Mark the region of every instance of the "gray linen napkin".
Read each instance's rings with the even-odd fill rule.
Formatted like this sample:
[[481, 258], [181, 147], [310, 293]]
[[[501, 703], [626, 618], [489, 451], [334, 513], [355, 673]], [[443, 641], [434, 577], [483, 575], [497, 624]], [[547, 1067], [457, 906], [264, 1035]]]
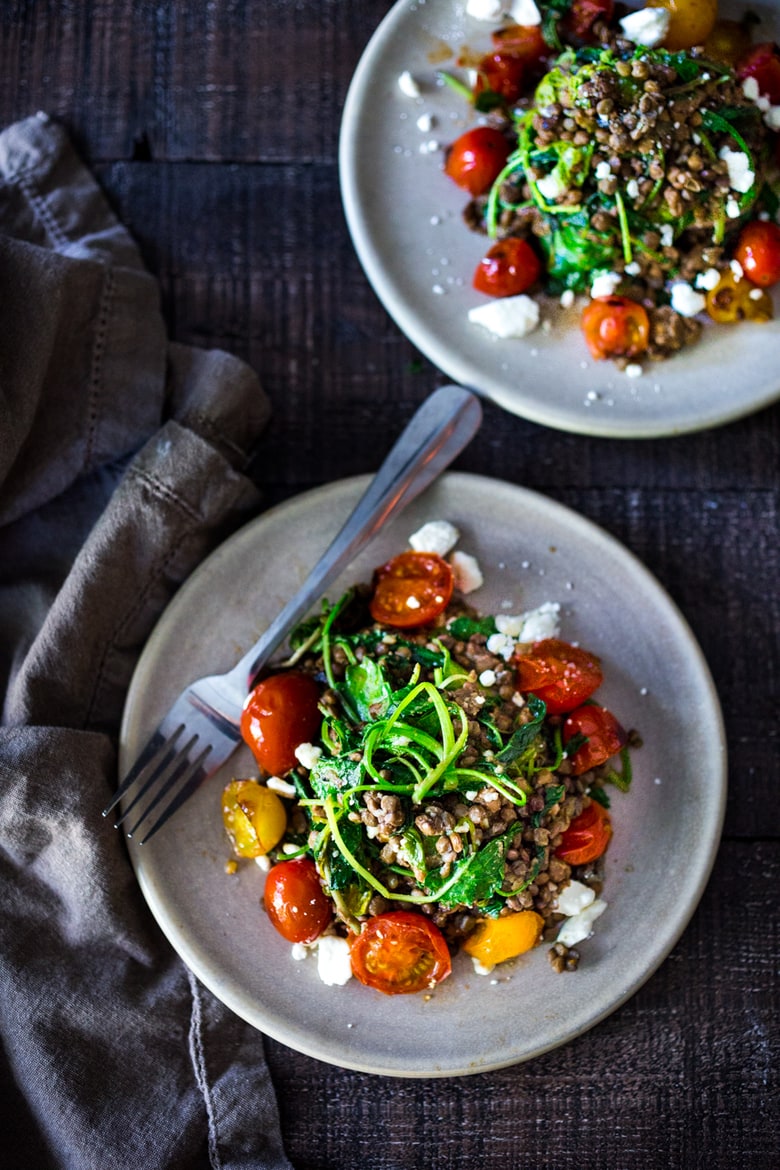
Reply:
[[0, 745], [0, 1104], [3, 1164], [20, 1170], [239, 1167], [290, 1170], [282, 1149], [277, 1111], [260, 1035], [221, 1005], [190, 973], [162, 937], [136, 886], [123, 839], [100, 814], [116, 782], [116, 738], [126, 691], [137, 657], [155, 621], [177, 587], [211, 548], [258, 506], [258, 493], [244, 473], [251, 448], [268, 419], [268, 402], [252, 371], [226, 353], [195, 351], [166, 341], [155, 282], [61, 128], [40, 114], [0, 133], [0, 684], [4, 698]]

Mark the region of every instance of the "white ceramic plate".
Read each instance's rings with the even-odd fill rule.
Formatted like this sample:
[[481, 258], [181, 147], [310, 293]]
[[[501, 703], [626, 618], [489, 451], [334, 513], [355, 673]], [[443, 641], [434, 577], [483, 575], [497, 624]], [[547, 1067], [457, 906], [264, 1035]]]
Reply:
[[[230, 851], [220, 820], [220, 789], [232, 775], [254, 775], [249, 753], [243, 748], [222, 772], [208, 781], [161, 833], [144, 846], [129, 846], [139, 882], [157, 921], [183, 959], [214, 994], [252, 1025], [294, 1048], [326, 1062], [374, 1073], [428, 1077], [482, 1072], [527, 1059], [576, 1037], [615, 1009], [641, 986], [675, 945], [704, 889], [719, 838], [725, 791], [725, 749], [719, 706], [705, 662], [686, 623], [660, 586], [630, 553], [596, 526], [542, 496], [502, 482], [465, 474], [448, 474], [384, 531], [329, 594], [333, 598], [354, 581], [369, 580], [372, 567], [407, 546], [407, 537], [427, 519], [448, 518], [461, 530], [460, 548], [478, 556], [487, 582], [471, 599], [484, 612], [519, 612], [553, 599], [562, 604], [562, 634], [602, 655], [607, 680], [598, 694], [627, 726], [639, 729], [646, 744], [635, 754], [633, 791], [612, 799], [615, 834], [607, 858], [605, 896], [609, 904], [575, 974], [555, 975], [543, 947], [487, 977], [476, 976], [469, 958], [458, 956], [452, 976], [427, 1000], [422, 996], [385, 997], [352, 980], [346, 987], [330, 988], [319, 982], [315, 960], [293, 961], [289, 945], [272, 929], [260, 907], [264, 876], [251, 862], [229, 877], [224, 870]], [[230, 667], [263, 630], [339, 527], [367, 481], [362, 476], [310, 492], [264, 514], [224, 544], [194, 574], [167, 609], [144, 651], [130, 689], [122, 731], [121, 768], [125, 768], [180, 690], [194, 678]]]
[[[376, 294], [398, 326], [425, 356], [455, 381], [479, 391], [509, 411], [544, 425], [573, 432], [614, 437], [655, 437], [703, 429], [732, 420], [768, 404], [780, 397], [780, 297], [775, 294], [776, 320], [769, 324], [705, 329], [703, 340], [669, 362], [648, 365], [642, 378], [630, 378], [608, 362], [591, 360], [579, 330], [582, 301], [567, 311], [552, 302], [542, 312], [552, 326], [549, 334], [540, 329], [521, 340], [497, 340], [467, 319], [468, 310], [487, 299], [471, 287], [472, 275], [485, 250], [485, 238], [469, 231], [460, 218], [468, 197], [443, 174], [443, 150], [423, 151], [427, 142], [449, 143], [476, 122], [465, 101], [435, 79], [437, 69], [452, 69], [462, 47], [489, 50], [491, 25], [466, 17], [464, 0], [399, 0], [375, 32], [356, 70], [344, 108], [340, 144], [340, 172], [345, 213], [355, 249]], [[776, 4], [742, 4], [763, 16], [762, 41], [780, 34], [780, 14]], [[408, 69], [420, 86], [419, 98], [403, 95], [397, 78]], [[424, 115], [434, 116], [435, 126], [423, 133], [416, 123]], [[741, 9], [722, 3], [723, 14]]]

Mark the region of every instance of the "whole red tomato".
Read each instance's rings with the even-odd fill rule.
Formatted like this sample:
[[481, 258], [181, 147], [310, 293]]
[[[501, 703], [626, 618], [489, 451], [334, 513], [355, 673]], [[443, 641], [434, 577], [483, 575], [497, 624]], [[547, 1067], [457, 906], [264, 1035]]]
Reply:
[[276, 930], [287, 940], [294, 943], [310, 943], [323, 932], [332, 919], [332, 906], [321, 885], [313, 861], [309, 858], [296, 858], [274, 865], [267, 875], [264, 893], [264, 904], [269, 917]]
[[448, 150], [444, 171], [459, 186], [467, 190], [475, 197], [487, 192], [504, 167], [511, 150], [509, 142], [501, 132], [493, 127], [479, 126], [461, 135]]
[[573, 866], [587, 864], [598, 859], [605, 852], [612, 834], [611, 820], [606, 809], [593, 799], [579, 816], [574, 819], [562, 836], [561, 841], [555, 852], [555, 856]]
[[288, 771], [296, 765], [295, 749], [300, 744], [312, 740], [319, 730], [321, 718], [318, 708], [320, 693], [316, 682], [308, 675], [291, 671], [270, 676], [259, 683], [250, 693], [245, 701], [241, 719], [242, 736], [251, 749], [259, 765], [266, 773], [279, 775]]
[[739, 262], [745, 274], [753, 284], [766, 288], [775, 284], [780, 278], [780, 226], [771, 221], [756, 220], [746, 225], [740, 234], [735, 251], [735, 257]]
[[451, 960], [445, 940], [439, 928], [422, 914], [409, 911], [391, 911], [369, 919], [360, 932], [351, 942], [351, 958], [353, 973], [363, 983], [387, 995], [414, 993], [431, 988], [451, 973]]
[[400, 554], [374, 571], [373, 593], [368, 607], [375, 622], [399, 628], [408, 628], [427, 624], [443, 612], [450, 600], [454, 586], [454, 577], [450, 565], [437, 554], [410, 550]]
[[576, 736], [584, 736], [586, 740], [569, 758], [572, 774], [579, 775], [603, 763], [623, 748], [627, 740], [626, 732], [612, 713], [605, 708], [592, 704], [579, 707], [568, 715], [563, 726], [563, 741], [565, 746]]
[[593, 357], [597, 359], [620, 357], [634, 358], [645, 352], [648, 346], [650, 329], [648, 314], [642, 304], [625, 297], [614, 295], [594, 298], [583, 311], [581, 323], [586, 343]]
[[509, 237], [492, 246], [476, 269], [473, 280], [473, 286], [479, 291], [491, 296], [498, 297], [518, 295], [524, 292], [538, 280], [541, 270], [541, 264], [532, 246], [525, 240], [515, 237]]

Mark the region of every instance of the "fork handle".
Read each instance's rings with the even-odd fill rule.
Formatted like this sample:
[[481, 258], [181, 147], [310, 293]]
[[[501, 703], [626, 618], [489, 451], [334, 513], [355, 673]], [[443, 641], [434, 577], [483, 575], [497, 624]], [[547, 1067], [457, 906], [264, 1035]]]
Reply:
[[261, 637], [230, 672], [231, 678], [247, 692], [273, 653], [329, 586], [383, 526], [397, 515], [441, 473], [463, 449], [478, 430], [482, 417], [481, 404], [474, 393], [455, 385], [446, 385], [437, 390], [421, 405], [396, 442], [346, 522], [324, 554], [320, 558], [299, 590], [284, 607]]

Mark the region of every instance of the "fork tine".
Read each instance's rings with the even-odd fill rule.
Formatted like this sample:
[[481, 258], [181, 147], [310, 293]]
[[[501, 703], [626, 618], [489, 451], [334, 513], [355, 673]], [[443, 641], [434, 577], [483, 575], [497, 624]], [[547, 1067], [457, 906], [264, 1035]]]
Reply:
[[192, 738], [176, 751], [175, 743], [184, 729], [180, 728], [172, 739], [165, 741], [159, 750], [155, 761], [151, 762], [148, 767], [154, 766], [137, 792], [120, 816], [115, 820], [114, 827], [120, 827], [132, 810], [150, 789], [184, 758], [189, 749], [198, 737]]
[[[155, 834], [168, 820], [189, 798], [207, 776], [207, 771], [202, 765], [212, 749], [208, 746], [192, 763], [190, 768], [180, 775], [177, 780], [182, 782], [178, 792], [163, 809], [157, 819], [139, 842], [142, 845], [149, 841]], [[145, 819], [153, 806], [149, 806], [141, 820]], [[170, 791], [170, 784], [165, 791]]]
[[[120, 785], [111, 801], [104, 809], [102, 815], [107, 816], [120, 802], [139, 777], [166, 748], [173, 747], [184, 729], [182, 722], [174, 733], [166, 738], [158, 731], [151, 737]], [[149, 781], [147, 781], [142, 792], [148, 787]], [[159, 768], [152, 773], [152, 779], [159, 769]], [[169, 762], [165, 760], [163, 767]], [[115, 827], [121, 822], [117, 820]]]
[[181, 775], [189, 769], [191, 753], [198, 743], [198, 734], [192, 733], [183, 745], [174, 753], [168, 755], [152, 773], [141, 790], [134, 798], [117, 822], [117, 826], [122, 824], [137, 803], [153, 786], [157, 786], [156, 794], [152, 795], [147, 805], [127, 835], [131, 836], [141, 822], [177, 782]]

